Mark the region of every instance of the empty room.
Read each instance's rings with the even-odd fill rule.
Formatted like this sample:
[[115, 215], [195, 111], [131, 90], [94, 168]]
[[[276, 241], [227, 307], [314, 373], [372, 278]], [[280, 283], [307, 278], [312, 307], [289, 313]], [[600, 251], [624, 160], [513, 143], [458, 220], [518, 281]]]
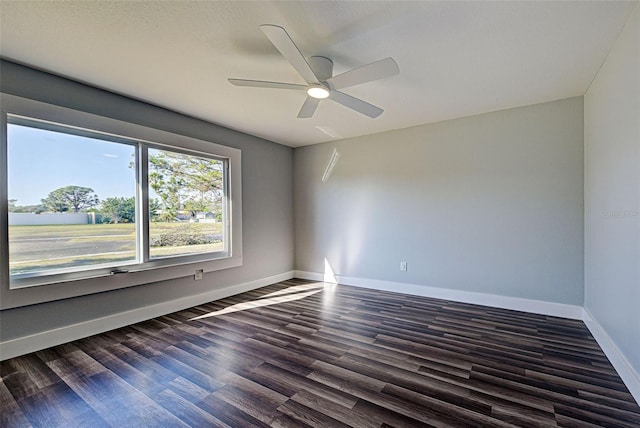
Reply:
[[640, 427], [640, 1], [6, 1], [0, 2], [0, 427], [514, 427]]

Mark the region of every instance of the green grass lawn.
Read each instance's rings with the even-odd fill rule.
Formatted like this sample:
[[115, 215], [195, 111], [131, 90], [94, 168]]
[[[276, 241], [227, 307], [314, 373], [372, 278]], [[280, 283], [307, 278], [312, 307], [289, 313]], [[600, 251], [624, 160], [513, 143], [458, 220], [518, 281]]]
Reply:
[[[66, 237], [77, 237], [101, 235], [112, 235], [131, 234], [135, 235], [135, 224], [131, 223], [121, 223], [119, 224], [107, 224], [65, 225], [45, 225], [23, 226], [10, 226], [9, 231], [10, 236], [15, 239], [20, 238], [43, 238]], [[176, 223], [152, 222], [150, 225], [150, 230], [152, 234], [158, 234], [172, 232], [177, 230], [187, 225], [194, 230], [204, 233], [222, 233], [222, 223]]]
[[[135, 260], [136, 236], [135, 224], [123, 223], [119, 224], [19, 226], [9, 226], [10, 274], [33, 272], [79, 266], [110, 264], [114, 265]], [[219, 223], [150, 223], [150, 238], [153, 243], [161, 236], [185, 234], [199, 236], [215, 236], [223, 234], [223, 225]], [[162, 257], [219, 251], [223, 249], [223, 242], [210, 242], [205, 244], [189, 245], [178, 244], [161, 246], [151, 246], [151, 257]]]
[[124, 223], [120, 224], [103, 224], [63, 225], [44, 225], [12, 226], [9, 227], [9, 234], [11, 239], [27, 238], [31, 239], [38, 238], [76, 237], [100, 235], [112, 235], [131, 234], [135, 235], [135, 224], [129, 223]]

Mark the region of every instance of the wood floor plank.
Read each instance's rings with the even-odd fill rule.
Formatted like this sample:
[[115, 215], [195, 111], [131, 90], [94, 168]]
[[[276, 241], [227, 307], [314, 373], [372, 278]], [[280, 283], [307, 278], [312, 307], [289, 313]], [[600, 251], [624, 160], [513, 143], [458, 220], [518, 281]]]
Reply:
[[313, 372], [306, 377], [320, 382], [330, 386], [338, 390], [349, 393], [362, 389], [363, 390], [380, 392], [386, 386], [386, 382], [357, 372], [337, 365], [331, 364], [321, 361], [316, 361], [311, 365]]
[[346, 407], [334, 401], [326, 399], [322, 397], [304, 389], [300, 389], [290, 398], [297, 403], [316, 410], [336, 420], [341, 421], [353, 427], [360, 428], [376, 428], [380, 426], [381, 421], [377, 421], [368, 414], [353, 409], [353, 407]]
[[255, 418], [244, 411], [244, 410], [229, 403], [223, 399], [218, 397], [215, 394], [211, 394], [196, 403], [197, 406], [206, 412], [214, 416], [228, 425], [232, 427], [259, 427], [257, 428], [269, 427], [269, 425]]
[[373, 403], [364, 399], [359, 399], [353, 409], [356, 412], [355, 417], [359, 415], [363, 415], [363, 418], [370, 419], [381, 427], [409, 428], [422, 427], [430, 427], [441, 426], [441, 424], [435, 423], [429, 423], [417, 420], [401, 412], [397, 412], [384, 406]]
[[27, 427], [32, 426], [20, 407], [18, 403], [14, 398], [3, 381], [0, 381], [0, 427]]
[[394, 385], [387, 385], [384, 389], [384, 393], [391, 397], [396, 397], [417, 408], [424, 409], [428, 409], [431, 414], [430, 419], [438, 422], [456, 426], [477, 426], [512, 427], [515, 425], [494, 418], [487, 414], [480, 408], [471, 409], [459, 406], [455, 406], [455, 411], [452, 411], [452, 405], [439, 399], [418, 393], [414, 391]]
[[311, 427], [318, 428], [330, 427], [341, 428], [348, 428], [348, 425], [330, 416], [315, 409], [291, 400], [278, 407], [279, 412], [288, 416], [295, 421]]
[[233, 406], [260, 421], [266, 424], [270, 424], [277, 415], [277, 407], [287, 401], [288, 397], [271, 390], [258, 383], [251, 381], [233, 373], [229, 373], [224, 380], [226, 384], [215, 392], [214, 395]]
[[[35, 424], [39, 424], [43, 420], [47, 420], [51, 426], [98, 427], [107, 427], [109, 426], [86, 401], [79, 396], [67, 385], [62, 382], [58, 383], [42, 389], [38, 394], [30, 397], [20, 403], [25, 412]], [[43, 401], [49, 405], [42, 405]]]
[[0, 427], [120, 427], [193, 426], [232, 427], [481, 427], [640, 427], [640, 409], [601, 349], [581, 321], [355, 287], [293, 279], [0, 363]]
[[162, 355], [153, 358], [153, 361], [180, 376], [184, 378], [210, 393], [224, 385], [217, 380], [209, 376], [208, 375], [193, 368], [191, 366], [168, 355]]
[[326, 385], [322, 383], [309, 378], [273, 365], [266, 363], [258, 367], [249, 370], [244, 376], [254, 381], [286, 396], [291, 397], [301, 390], [307, 390], [322, 398], [348, 408], [352, 408], [356, 404], [357, 400], [354, 396]]
[[174, 415], [190, 427], [199, 427], [204, 426], [209, 427], [230, 428], [231, 426], [221, 421], [212, 414], [201, 409], [188, 400], [169, 389], [165, 389], [152, 396], [152, 399], [161, 406]]
[[181, 377], [177, 377], [171, 381], [166, 384], [167, 388], [172, 391], [180, 397], [190, 402], [196, 402], [201, 400], [208, 395], [209, 395], [209, 391], [208, 391], [189, 381]]

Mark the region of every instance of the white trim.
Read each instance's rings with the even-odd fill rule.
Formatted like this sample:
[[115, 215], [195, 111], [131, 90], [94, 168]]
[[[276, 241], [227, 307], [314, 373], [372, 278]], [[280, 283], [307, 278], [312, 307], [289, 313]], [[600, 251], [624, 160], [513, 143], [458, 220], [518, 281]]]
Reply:
[[640, 374], [636, 372], [623, 353], [617, 346], [605, 330], [596, 320], [585, 307], [584, 312], [583, 321], [605, 354], [636, 401], [640, 406]]
[[314, 272], [295, 270], [294, 272], [295, 278], [308, 280], [317, 281], [323, 281], [324, 279], [324, 275], [320, 273]]
[[0, 342], [0, 361], [51, 347], [143, 321], [216, 300], [259, 288], [275, 283], [294, 278], [294, 270], [248, 282], [237, 284], [199, 294], [165, 302], [71, 325], [42, 332], [32, 335]]
[[[474, 304], [546, 315], [582, 320], [583, 316], [583, 308], [579, 306], [528, 299], [449, 289], [414, 284], [335, 275], [338, 284], [349, 285], [373, 289], [388, 291]], [[324, 275], [316, 272], [295, 271], [296, 278], [324, 281]]]

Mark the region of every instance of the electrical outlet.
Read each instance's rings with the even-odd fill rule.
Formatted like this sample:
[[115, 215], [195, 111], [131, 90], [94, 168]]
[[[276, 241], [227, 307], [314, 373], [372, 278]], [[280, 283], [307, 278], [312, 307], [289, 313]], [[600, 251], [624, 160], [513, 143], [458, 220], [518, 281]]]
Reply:
[[400, 264], [400, 270], [403, 271], [407, 271], [407, 262], [405, 261], [401, 261]]
[[194, 280], [202, 280], [203, 276], [203, 270], [201, 269], [197, 270], [196, 269], [194, 276]]

